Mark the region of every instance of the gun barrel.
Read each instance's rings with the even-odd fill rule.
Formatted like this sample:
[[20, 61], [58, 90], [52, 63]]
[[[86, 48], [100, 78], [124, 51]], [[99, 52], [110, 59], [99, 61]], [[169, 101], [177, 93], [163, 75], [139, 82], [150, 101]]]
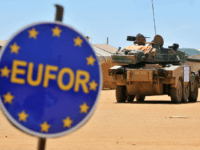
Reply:
[[127, 36], [127, 41], [135, 41], [136, 39], [136, 37], [134, 36]]

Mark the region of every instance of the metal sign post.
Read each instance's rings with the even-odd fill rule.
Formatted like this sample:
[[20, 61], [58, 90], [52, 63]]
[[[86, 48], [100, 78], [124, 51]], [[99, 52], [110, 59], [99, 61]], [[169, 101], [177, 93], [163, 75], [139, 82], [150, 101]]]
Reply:
[[45, 150], [46, 138], [39, 138], [38, 146], [38, 150]]

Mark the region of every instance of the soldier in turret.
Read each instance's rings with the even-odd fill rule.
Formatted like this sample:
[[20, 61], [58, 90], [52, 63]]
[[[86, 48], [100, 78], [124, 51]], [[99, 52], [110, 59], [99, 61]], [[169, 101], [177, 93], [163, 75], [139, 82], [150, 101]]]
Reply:
[[145, 37], [141, 34], [140, 33], [136, 35], [136, 41], [133, 43], [137, 44], [136, 43], [139, 45], [141, 45], [145, 46], [146, 42], [146, 41]]
[[170, 48], [176, 52], [177, 52], [178, 48], [179, 48], [179, 44], [175, 43], [171, 46], [168, 47]]

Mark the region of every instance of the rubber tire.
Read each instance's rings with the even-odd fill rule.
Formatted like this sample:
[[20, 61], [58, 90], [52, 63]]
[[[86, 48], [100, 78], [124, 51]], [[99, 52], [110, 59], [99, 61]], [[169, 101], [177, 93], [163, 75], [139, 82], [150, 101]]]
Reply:
[[189, 97], [189, 84], [187, 84], [187, 87], [183, 86], [182, 90], [183, 88], [182, 93], [182, 102], [187, 102], [187, 101]]
[[133, 102], [135, 97], [134, 95], [127, 95], [127, 102]]
[[196, 102], [198, 97], [198, 82], [195, 78], [194, 89], [194, 91], [190, 91], [189, 94], [189, 99], [188, 97], [189, 102]]
[[173, 88], [173, 86], [170, 91], [171, 101], [175, 103], [180, 103], [182, 99], [182, 84], [180, 80], [179, 79], [177, 86], [177, 88]]
[[143, 95], [136, 95], [136, 98], [137, 102], [144, 102], [145, 96]]
[[126, 92], [127, 94], [126, 90], [126, 86], [116, 86], [116, 99], [118, 103], [120, 103], [125, 102], [127, 98], [127, 96]]

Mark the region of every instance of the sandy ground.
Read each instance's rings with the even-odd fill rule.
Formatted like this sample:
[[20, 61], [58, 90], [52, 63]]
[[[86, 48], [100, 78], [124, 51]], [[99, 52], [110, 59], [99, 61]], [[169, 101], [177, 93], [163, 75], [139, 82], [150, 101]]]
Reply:
[[[142, 103], [136, 103], [138, 102], [119, 104], [115, 102], [115, 90], [103, 90], [94, 114], [86, 124], [78, 130], [68, 135], [62, 137], [47, 139], [46, 150], [134, 150], [132, 149], [141, 150], [187, 150], [200, 149], [200, 97], [196, 103], [176, 104], [172, 104], [170, 101], [170, 97], [166, 96], [158, 96], [146, 97], [146, 102]], [[7, 120], [0, 110], [0, 150], [37, 150], [37, 146], [38, 138], [26, 134], [13, 127]], [[189, 118], [169, 118], [172, 116], [186, 116]]]

